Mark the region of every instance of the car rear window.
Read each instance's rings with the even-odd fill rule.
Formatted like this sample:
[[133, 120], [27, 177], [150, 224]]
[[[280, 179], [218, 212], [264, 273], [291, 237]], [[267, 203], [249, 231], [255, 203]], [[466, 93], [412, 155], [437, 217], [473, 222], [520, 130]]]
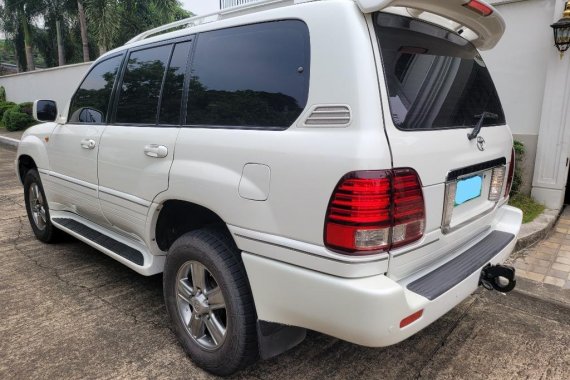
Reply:
[[386, 13], [375, 13], [375, 28], [380, 47], [388, 90], [390, 107], [393, 120], [397, 127], [404, 130], [426, 130], [473, 127], [483, 112], [495, 113], [497, 118], [486, 118], [482, 126], [501, 125], [505, 124], [505, 118], [499, 98], [489, 72], [478, 51], [470, 42], [454, 33], [435, 25], [419, 20]]

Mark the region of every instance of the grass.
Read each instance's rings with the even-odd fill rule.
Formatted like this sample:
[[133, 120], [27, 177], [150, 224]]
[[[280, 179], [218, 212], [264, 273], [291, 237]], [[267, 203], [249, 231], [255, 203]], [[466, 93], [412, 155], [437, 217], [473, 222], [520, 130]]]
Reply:
[[516, 194], [510, 198], [509, 203], [510, 205], [518, 208], [523, 211], [523, 223], [528, 223], [532, 221], [539, 215], [543, 212], [544, 206], [538, 203], [533, 199], [529, 196], [521, 194]]

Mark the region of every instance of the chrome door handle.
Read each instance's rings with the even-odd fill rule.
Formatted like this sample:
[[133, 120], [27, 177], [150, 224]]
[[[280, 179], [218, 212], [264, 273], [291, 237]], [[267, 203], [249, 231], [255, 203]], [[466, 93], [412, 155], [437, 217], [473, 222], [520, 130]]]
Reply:
[[96, 143], [94, 140], [90, 139], [83, 139], [85, 140], [81, 140], [81, 146], [82, 148], [91, 150], [95, 148], [96, 147]]
[[155, 144], [149, 144], [151, 145], [146, 145], [144, 148], [144, 152], [147, 156], [155, 158], [163, 158], [167, 156], [168, 154], [168, 149], [166, 146]]

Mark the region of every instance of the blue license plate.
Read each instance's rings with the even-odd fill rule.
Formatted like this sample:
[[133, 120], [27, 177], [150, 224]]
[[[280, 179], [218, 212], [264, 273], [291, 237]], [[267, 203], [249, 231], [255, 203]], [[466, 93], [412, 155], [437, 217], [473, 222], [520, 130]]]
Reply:
[[476, 176], [464, 179], [457, 182], [456, 192], [454, 205], [457, 206], [462, 204], [473, 199], [477, 198], [481, 195], [482, 185], [482, 176]]

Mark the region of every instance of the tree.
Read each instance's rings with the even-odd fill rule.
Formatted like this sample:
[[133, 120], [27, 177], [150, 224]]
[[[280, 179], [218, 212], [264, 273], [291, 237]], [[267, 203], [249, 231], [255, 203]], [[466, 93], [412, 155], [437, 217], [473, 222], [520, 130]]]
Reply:
[[14, 47], [14, 54], [22, 70], [31, 70], [35, 69], [34, 52], [38, 52], [48, 67], [74, 62], [89, 61], [91, 57], [101, 54], [124, 43], [139, 33], [154, 27], [190, 16], [191, 14], [183, 9], [177, 0], [4, 0], [0, 0], [0, 29], [4, 31], [10, 44]]
[[35, 70], [35, 66], [33, 54], [33, 43], [31, 19], [39, 13], [41, 12], [43, 5], [41, 0], [5, 0], [5, 7], [6, 11], [12, 13], [16, 20], [19, 27], [23, 35], [25, 49], [26, 65], [26, 70], [30, 71]]
[[89, 49], [88, 40], [87, 27], [86, 18], [84, 8], [81, 0], [78, 0], [77, 3], [78, 12], [78, 16], [80, 27], [82, 44], [83, 56], [83, 62], [90, 62]]
[[93, 30], [101, 54], [126, 42], [137, 34], [154, 27], [183, 18], [190, 17], [190, 13], [182, 9], [180, 3], [176, 0], [124, 0], [120, 1], [114, 0], [83, 0], [90, 29]]
[[99, 50], [99, 54], [103, 54], [112, 47], [116, 39], [120, 29], [119, 4], [117, 0], [85, 0], [86, 14], [87, 20], [95, 36]]

